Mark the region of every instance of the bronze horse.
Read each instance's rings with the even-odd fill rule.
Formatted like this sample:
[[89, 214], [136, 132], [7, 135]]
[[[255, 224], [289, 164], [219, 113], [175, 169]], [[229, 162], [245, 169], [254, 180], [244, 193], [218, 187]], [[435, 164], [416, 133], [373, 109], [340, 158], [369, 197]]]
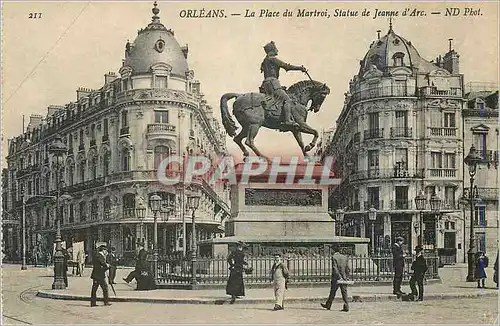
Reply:
[[[241, 141], [246, 138], [245, 144], [253, 150], [256, 155], [264, 157], [254, 144], [254, 140], [261, 126], [271, 129], [280, 130], [282, 102], [278, 102], [261, 93], [249, 93], [243, 94], [231, 93], [227, 93], [222, 96], [220, 101], [222, 121], [226, 131], [233, 139], [243, 152], [245, 158], [249, 156], [249, 152]], [[296, 83], [288, 88], [287, 92], [293, 100], [291, 113], [294, 120], [299, 126], [291, 131], [300, 147], [305, 158], [307, 157], [307, 152], [315, 147], [318, 136], [318, 132], [306, 123], [308, 111], [307, 105], [311, 100], [311, 105], [309, 109], [314, 112], [318, 112], [325, 98], [331, 92], [326, 84], [317, 81], [309, 80], [304, 80]], [[237, 120], [242, 126], [240, 133], [236, 135], [237, 127], [229, 112], [227, 102], [236, 97], [233, 107], [233, 113]], [[313, 135], [313, 139], [310, 144], [304, 147], [301, 133], [304, 133]]]

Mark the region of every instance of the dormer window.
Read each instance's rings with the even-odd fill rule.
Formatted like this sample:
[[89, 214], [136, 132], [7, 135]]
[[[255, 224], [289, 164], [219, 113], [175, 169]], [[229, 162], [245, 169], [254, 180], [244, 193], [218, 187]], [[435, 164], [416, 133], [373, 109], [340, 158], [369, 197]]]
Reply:
[[402, 67], [403, 65], [403, 63], [404, 53], [398, 52], [393, 55], [394, 64], [392, 64], [396, 67]]
[[479, 99], [477, 99], [476, 102], [476, 109], [481, 110], [481, 111], [484, 110], [484, 104], [485, 104], [483, 100]]

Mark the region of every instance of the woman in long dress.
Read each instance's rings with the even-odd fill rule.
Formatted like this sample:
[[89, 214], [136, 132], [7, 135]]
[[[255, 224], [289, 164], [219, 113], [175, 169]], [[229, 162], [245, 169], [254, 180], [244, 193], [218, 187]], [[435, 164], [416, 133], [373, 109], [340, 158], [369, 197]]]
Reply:
[[243, 251], [244, 244], [241, 242], [237, 242], [237, 249], [228, 256], [227, 261], [229, 265], [230, 274], [226, 288], [226, 294], [231, 295], [231, 305], [235, 302], [236, 298], [240, 296], [245, 296], [245, 290], [243, 281], [244, 265], [249, 265], [245, 260], [245, 254]]
[[485, 270], [488, 266], [489, 261], [488, 260], [488, 259], [483, 252], [479, 252], [478, 255], [479, 256], [476, 263], [475, 276], [476, 281], [477, 279], [478, 288], [481, 288], [481, 282], [482, 284], [482, 288], [485, 288], [485, 280], [487, 277]]

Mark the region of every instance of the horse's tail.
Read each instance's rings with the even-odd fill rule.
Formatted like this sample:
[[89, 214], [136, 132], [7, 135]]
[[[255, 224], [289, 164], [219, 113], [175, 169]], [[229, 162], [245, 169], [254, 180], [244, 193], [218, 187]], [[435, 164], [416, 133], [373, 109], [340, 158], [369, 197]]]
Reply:
[[232, 117], [228, 109], [228, 105], [227, 102], [232, 99], [237, 97], [241, 95], [240, 94], [234, 93], [225, 93], [221, 98], [220, 103], [222, 122], [226, 131], [227, 132], [229, 136], [234, 137], [236, 134], [237, 127], [235, 122]]

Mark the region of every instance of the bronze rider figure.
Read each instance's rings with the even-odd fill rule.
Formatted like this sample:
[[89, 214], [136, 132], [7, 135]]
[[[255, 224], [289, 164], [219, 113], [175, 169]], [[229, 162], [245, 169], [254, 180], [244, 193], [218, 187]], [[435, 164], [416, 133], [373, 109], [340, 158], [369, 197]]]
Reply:
[[277, 58], [278, 50], [273, 40], [271, 42], [265, 45], [264, 48], [266, 55], [261, 65], [261, 73], [264, 73], [264, 78], [260, 91], [274, 98], [284, 101], [283, 110], [283, 120], [280, 124], [286, 129], [293, 129], [299, 125], [291, 119], [291, 99], [282, 87], [279, 81], [279, 73], [280, 67], [286, 71], [293, 70], [305, 72], [308, 70], [303, 66], [295, 66], [284, 62]]

